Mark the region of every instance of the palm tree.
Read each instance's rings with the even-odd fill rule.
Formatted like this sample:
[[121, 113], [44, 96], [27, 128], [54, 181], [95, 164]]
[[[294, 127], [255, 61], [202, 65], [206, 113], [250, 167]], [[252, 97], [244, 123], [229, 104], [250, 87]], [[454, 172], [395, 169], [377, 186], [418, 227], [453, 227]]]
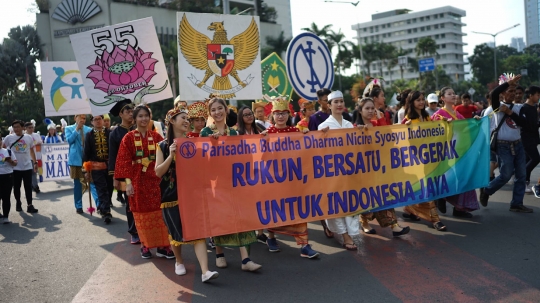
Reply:
[[367, 68], [368, 74], [366, 75], [371, 76], [371, 64], [377, 60], [378, 60], [378, 43], [372, 43], [364, 45], [363, 44], [363, 49], [364, 63]]
[[272, 52], [276, 52], [280, 57], [283, 57], [283, 53], [285, 53], [291, 40], [290, 38], [288, 39], [287, 40], [284, 36], [284, 31], [281, 31], [281, 32], [277, 38], [270, 36], [266, 37], [266, 42], [267, 46], [263, 49], [263, 58], [272, 53]]
[[[424, 37], [419, 40], [417, 44], [415, 49], [416, 51], [417, 58], [431, 56], [437, 54], [437, 45], [435, 41], [430, 37]], [[422, 80], [422, 75], [423, 74], [419, 73], [420, 80]]]
[[310, 27], [311, 28], [303, 28], [301, 29], [312, 33], [324, 40], [330, 50], [332, 49], [334, 45], [333, 45], [331, 40], [327, 39], [332, 26], [331, 24], [326, 25], [321, 28], [318, 27], [316, 23], [313, 22]]
[[[350, 67], [352, 64], [352, 56], [350, 55], [350, 51], [348, 47], [352, 47], [354, 45], [352, 42], [345, 40], [345, 35], [341, 31], [337, 32], [330, 30], [327, 36], [328, 41], [333, 45], [337, 46], [337, 52], [336, 59], [334, 63], [337, 67], [339, 75], [340, 86], [340, 90], [342, 89], [341, 84], [341, 70], [342, 64], [345, 69]], [[332, 49], [329, 50], [332, 51]]]

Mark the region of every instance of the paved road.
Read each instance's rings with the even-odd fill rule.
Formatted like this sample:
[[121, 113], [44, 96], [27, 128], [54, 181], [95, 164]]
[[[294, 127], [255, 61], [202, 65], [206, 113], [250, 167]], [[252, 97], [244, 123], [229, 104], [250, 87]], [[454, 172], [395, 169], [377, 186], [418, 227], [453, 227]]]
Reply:
[[[429, 228], [426, 223], [402, 223], [411, 227], [410, 234], [398, 239], [392, 238], [390, 229], [382, 229], [374, 224], [378, 235], [361, 235], [357, 238], [359, 249], [356, 253], [341, 249], [337, 239], [326, 239], [319, 224], [309, 224], [311, 241], [315, 250], [321, 251], [321, 257], [315, 261], [299, 258], [299, 250], [291, 238], [282, 236], [280, 240], [282, 252], [273, 254], [268, 252], [263, 244], [252, 245], [252, 259], [264, 266], [259, 273], [241, 272], [239, 250], [226, 250], [229, 268], [219, 270], [221, 276], [210, 284], [202, 284], [196, 259], [192, 247], [186, 246], [183, 254], [189, 275], [179, 277], [174, 274], [174, 261], [155, 258], [146, 261], [140, 258], [138, 247], [127, 243], [125, 210], [115, 201], [113, 224], [106, 226], [99, 217], [75, 214], [70, 182], [41, 184], [43, 193], [37, 195], [34, 205], [39, 209], [38, 215], [12, 211], [12, 224], [0, 226], [0, 302], [274, 302], [540, 302], [539, 228], [540, 200], [531, 195], [526, 196], [525, 205], [534, 208], [535, 214], [517, 214], [508, 211], [511, 194], [510, 184], [491, 198], [489, 206], [475, 212], [473, 220], [453, 219], [450, 206], [448, 214], [442, 217], [450, 232], [442, 233]], [[209, 253], [211, 269], [215, 269], [213, 253]], [[540, 174], [537, 170], [533, 179]]]

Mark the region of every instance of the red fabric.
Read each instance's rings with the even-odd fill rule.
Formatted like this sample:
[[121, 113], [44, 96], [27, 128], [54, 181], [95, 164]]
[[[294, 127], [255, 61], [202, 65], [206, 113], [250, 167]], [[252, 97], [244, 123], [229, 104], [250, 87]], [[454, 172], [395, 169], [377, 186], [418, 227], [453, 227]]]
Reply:
[[195, 138], [199, 137], [200, 133], [190, 132], [188, 132], [186, 136], [188, 138]]
[[459, 105], [455, 107], [455, 111], [459, 113], [465, 118], [471, 118], [473, 117], [473, 113], [474, 113], [479, 110], [478, 109], [476, 106], [472, 105], [467, 106], [461, 105]]
[[371, 122], [373, 125], [374, 126], [379, 126], [392, 125], [387, 123], [388, 122], [386, 118], [387, 117], [382, 117], [379, 119], [375, 120], [371, 120]]
[[125, 135], [121, 143], [117, 157], [114, 178], [123, 180], [127, 178], [131, 179], [135, 193], [129, 197], [130, 209], [135, 212], [150, 212], [160, 210], [161, 202], [161, 197], [160, 184], [161, 178], [157, 177], [154, 169], [156, 161], [152, 161], [145, 172], [142, 171], [143, 165], [139, 163], [132, 164], [132, 162], [149, 156], [148, 143], [148, 136], [152, 136], [156, 147], [156, 152], [159, 151], [157, 145], [164, 139], [161, 135], [153, 131], [148, 131], [145, 137], [141, 139], [144, 153], [143, 157], [136, 157], [135, 154], [134, 134], [138, 130], [134, 130]]
[[293, 132], [297, 132], [301, 131], [297, 128], [293, 126], [287, 126], [287, 127], [282, 129], [278, 129], [274, 126], [272, 126], [267, 129], [268, 133], [284, 133]]

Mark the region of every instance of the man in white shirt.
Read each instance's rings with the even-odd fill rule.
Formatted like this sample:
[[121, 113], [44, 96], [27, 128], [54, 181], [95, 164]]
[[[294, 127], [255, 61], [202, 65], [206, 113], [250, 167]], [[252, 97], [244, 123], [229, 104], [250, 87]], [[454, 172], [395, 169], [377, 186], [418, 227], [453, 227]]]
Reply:
[[32, 172], [32, 186], [33, 190], [37, 193], [40, 193], [40, 191], [37, 177], [40, 165], [40, 160], [42, 160], [41, 155], [41, 147], [42, 143], [43, 143], [40, 135], [34, 132], [35, 126], [32, 122], [26, 122], [25, 124], [25, 128], [26, 134], [30, 135], [33, 139], [34, 146], [33, 150], [36, 158], [36, 162], [38, 163], [38, 171], [34, 172]]
[[32, 204], [32, 172], [37, 172], [37, 164], [33, 147], [34, 147], [33, 138], [29, 135], [23, 133], [24, 123], [19, 120], [15, 120], [11, 125], [13, 129], [14, 133], [5, 137], [3, 145], [5, 148], [9, 149], [16, 155], [17, 165], [13, 167], [13, 180], [14, 186], [13, 191], [16, 201], [16, 211], [22, 211], [21, 195], [20, 191], [21, 183], [23, 183], [27, 202], [27, 213], [37, 213], [38, 211]]

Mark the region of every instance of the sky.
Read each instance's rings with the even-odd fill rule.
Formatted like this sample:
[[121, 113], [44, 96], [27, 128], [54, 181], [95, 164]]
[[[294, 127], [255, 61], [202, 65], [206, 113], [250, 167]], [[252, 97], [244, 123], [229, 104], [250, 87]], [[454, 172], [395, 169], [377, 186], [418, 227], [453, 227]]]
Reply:
[[[420, 11], [450, 5], [466, 11], [466, 16], [461, 21], [467, 25], [462, 29], [467, 35], [463, 38], [466, 45], [465, 50], [470, 56], [473, 52], [475, 45], [491, 41], [493, 37], [475, 34], [471, 31], [494, 33], [519, 23], [521, 25], [497, 36], [497, 45], [509, 44], [512, 37], [525, 37], [525, 27], [524, 0], [437, 0], [424, 1], [416, 0], [412, 1], [388, 0], [363, 0], [355, 7], [348, 3], [327, 3], [322, 0], [290, 0], [291, 6], [293, 36], [302, 32], [301, 28], [309, 27], [313, 21], [321, 27], [330, 23], [335, 31], [341, 30], [346, 35], [347, 39], [356, 43], [355, 32], [350, 28], [354, 24], [371, 21], [371, 14], [404, 8], [414, 11]], [[20, 25], [35, 24], [35, 14], [28, 11], [32, 6], [35, 0], [0, 0], [3, 5], [0, 15], [0, 39], [6, 38], [10, 28]]]

